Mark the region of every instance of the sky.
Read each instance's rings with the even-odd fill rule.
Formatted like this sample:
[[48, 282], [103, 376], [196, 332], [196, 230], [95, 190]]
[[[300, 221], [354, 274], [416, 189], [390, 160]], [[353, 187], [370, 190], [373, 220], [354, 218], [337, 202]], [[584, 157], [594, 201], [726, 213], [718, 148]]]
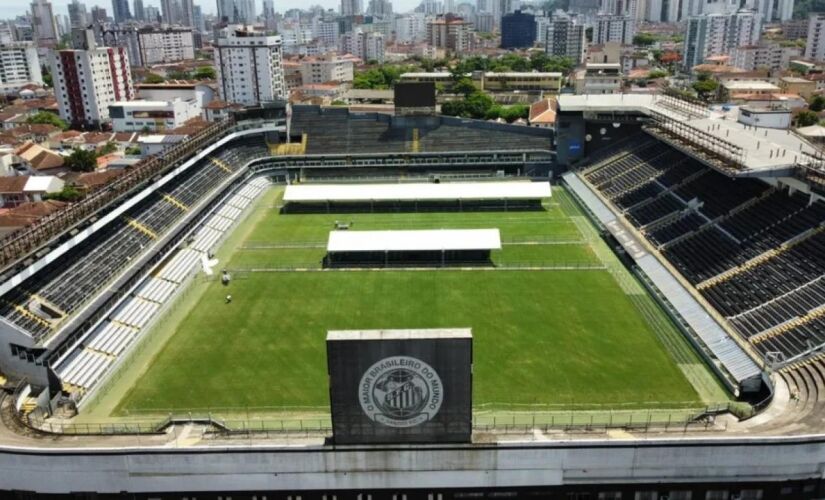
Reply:
[[[275, 0], [275, 10], [281, 12], [293, 8], [306, 8], [311, 4], [319, 4], [326, 8], [338, 9], [341, 0], [313, 0], [309, 3], [305, 0]], [[12, 18], [25, 13], [30, 10], [30, 0], [0, 0], [0, 19]], [[419, 4], [421, 0], [393, 0], [394, 11], [401, 12], [411, 10]], [[80, 0], [90, 10], [92, 6], [97, 5], [105, 8], [110, 16], [112, 12], [111, 0]], [[216, 0], [194, 0], [195, 5], [200, 5], [206, 14], [216, 14]], [[68, 15], [67, 6], [72, 0], [52, 0], [55, 15]], [[161, 0], [143, 0], [144, 6], [152, 5], [159, 8]], [[261, 11], [262, 0], [255, 0], [256, 10]], [[367, 8], [368, 0], [363, 0], [364, 8]], [[133, 8], [133, 0], [129, 0], [130, 8]]]

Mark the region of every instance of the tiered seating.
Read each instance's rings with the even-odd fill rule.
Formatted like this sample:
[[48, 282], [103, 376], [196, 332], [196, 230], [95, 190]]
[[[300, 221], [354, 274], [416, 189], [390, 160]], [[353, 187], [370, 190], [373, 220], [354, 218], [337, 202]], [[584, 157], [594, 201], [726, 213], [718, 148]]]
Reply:
[[725, 214], [731, 210], [769, 189], [768, 185], [761, 181], [749, 179], [732, 180], [728, 177], [714, 171], [711, 171], [677, 188], [675, 192], [686, 202], [698, 197], [705, 203], [701, 211], [712, 219]]
[[[139, 285], [134, 293], [123, 302], [63, 361], [55, 368], [65, 390], [81, 397], [94, 386], [121, 355], [140, 335], [149, 325], [163, 305], [169, 300], [186, 278], [199, 268], [209, 249], [240, 216], [242, 212], [241, 206], [245, 207], [264, 190], [269, 183], [267, 179], [259, 178], [250, 182], [239, 190], [211, 215], [205, 219], [200, 228], [195, 231], [190, 248], [180, 249], [152, 276]], [[204, 235], [208, 235], [212, 245], [205, 244]]]
[[743, 335], [750, 337], [764, 331], [775, 327], [795, 317], [803, 316], [809, 312], [825, 304], [825, 281], [821, 278], [741, 314], [731, 318], [731, 322]]
[[775, 191], [755, 204], [719, 222], [719, 226], [741, 241], [743, 241], [801, 210], [807, 205], [807, 198], [802, 195], [790, 196], [780, 191]]
[[652, 242], [658, 245], [662, 245], [671, 241], [679, 237], [699, 229], [708, 220], [695, 212], [691, 212], [669, 223], [658, 228], [647, 235]]
[[614, 203], [619, 207], [625, 209], [629, 208], [644, 201], [654, 198], [660, 194], [663, 190], [659, 184], [654, 182], [648, 182], [637, 188], [625, 193], [618, 197], [613, 199]]
[[410, 151], [416, 142], [416, 150], [420, 152], [482, 151], [508, 149], [549, 149], [551, 144], [550, 135], [534, 135], [535, 131], [520, 131], [515, 126], [512, 131], [479, 127], [424, 123], [420, 126], [392, 127], [389, 121], [374, 114], [350, 114], [347, 109], [306, 107], [295, 106], [292, 117], [291, 130], [293, 134], [307, 134], [307, 154], [371, 153]]
[[726, 235], [713, 226], [694, 233], [691, 237], [681, 240], [665, 249], [663, 253], [688, 280], [695, 284], [710, 278], [728, 269], [730, 259], [738, 253], [738, 245]]
[[[750, 339], [760, 352], [780, 351], [788, 358], [804, 354], [813, 346], [825, 345], [825, 230], [825, 202], [810, 203], [810, 196], [800, 193], [792, 194], [755, 179], [733, 179], [702, 166], [694, 160], [680, 157], [678, 153], [663, 153], [641, 162], [634, 154], [612, 155], [602, 151], [603, 158], [617, 158], [588, 171], [584, 177], [611, 200], [636, 227], [645, 227], [646, 237], [661, 248], [662, 253], [732, 325], [744, 337]], [[694, 199], [697, 205], [690, 210], [686, 209]]]
[[669, 193], [650, 202], [630, 210], [627, 213], [628, 218], [635, 226], [640, 227], [660, 219], [670, 214], [684, 209], [685, 205], [679, 200]]
[[237, 147], [224, 149], [219, 158], [203, 160], [180, 175], [161, 192], [154, 193], [119, 219], [110, 223], [91, 239], [78, 246], [3, 298], [0, 308], [0, 314], [28, 331], [38, 339], [52, 331], [60, 318], [51, 321], [37, 316], [26, 306], [33, 297], [65, 317], [71, 314], [83, 305], [126, 267], [132, 259], [150, 246], [153, 241], [170, 229], [186, 212], [188, 208], [196, 203], [250, 159], [267, 155], [265, 144], [255, 145], [241, 143]]

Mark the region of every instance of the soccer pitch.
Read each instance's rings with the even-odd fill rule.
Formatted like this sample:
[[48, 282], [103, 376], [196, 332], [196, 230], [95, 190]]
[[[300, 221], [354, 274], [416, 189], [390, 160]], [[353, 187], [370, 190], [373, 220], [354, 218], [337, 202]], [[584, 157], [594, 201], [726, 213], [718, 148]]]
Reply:
[[[176, 311], [156, 326], [163, 347], [127, 371], [113, 407], [115, 415], [251, 408], [279, 412], [325, 412], [328, 404], [325, 340], [327, 330], [458, 327], [471, 327], [474, 335], [473, 404], [479, 410], [544, 410], [602, 408], [617, 409], [699, 407], [726, 397], [676, 329], [600, 240], [562, 188], [554, 187], [554, 198], [539, 212], [507, 212], [281, 215], [278, 209], [282, 188], [268, 190], [217, 255], [235, 277], [227, 288], [216, 279], [197, 278]], [[492, 253], [496, 269], [386, 270], [319, 271], [327, 236], [337, 219], [352, 222], [354, 229], [500, 228], [504, 249]], [[234, 298], [228, 305], [224, 299], [228, 293]]]

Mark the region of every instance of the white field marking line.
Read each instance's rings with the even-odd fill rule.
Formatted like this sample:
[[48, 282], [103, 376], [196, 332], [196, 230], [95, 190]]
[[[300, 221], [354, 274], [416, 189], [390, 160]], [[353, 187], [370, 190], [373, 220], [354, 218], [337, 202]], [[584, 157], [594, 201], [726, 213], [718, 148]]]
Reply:
[[505, 265], [493, 267], [486, 266], [470, 267], [415, 267], [379, 268], [262, 268], [228, 269], [229, 272], [236, 273], [263, 273], [294, 272], [396, 272], [421, 271], [427, 272], [440, 271], [543, 271], [568, 270], [572, 271], [579, 270], [597, 270], [602, 271], [607, 270], [607, 266], [599, 265], [583, 265], [577, 266], [507, 266]]

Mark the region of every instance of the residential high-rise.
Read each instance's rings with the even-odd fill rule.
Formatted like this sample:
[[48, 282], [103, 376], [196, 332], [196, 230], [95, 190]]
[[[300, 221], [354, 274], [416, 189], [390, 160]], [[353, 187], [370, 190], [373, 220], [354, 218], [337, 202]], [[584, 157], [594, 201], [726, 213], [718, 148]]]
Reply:
[[109, 106], [117, 101], [131, 100], [134, 96], [129, 59], [125, 47], [98, 47], [95, 43], [93, 35], [89, 29], [85, 37], [86, 42], [81, 49], [52, 51], [49, 56], [55, 92], [61, 118], [76, 126], [97, 127], [109, 120]]
[[809, 20], [805, 52], [805, 58], [810, 60], [825, 61], [825, 13], [813, 13], [809, 15]]
[[161, 0], [161, 9], [164, 24], [173, 25], [179, 25], [189, 27], [193, 27], [195, 23], [194, 20], [194, 11], [193, 0]]
[[128, 0], [112, 0], [113, 15], [116, 23], [122, 23], [132, 18], [131, 17]]
[[685, 68], [690, 68], [703, 62], [707, 57], [728, 54], [735, 48], [758, 43], [761, 32], [761, 17], [756, 11], [743, 9], [733, 13], [706, 14], [691, 17], [688, 22], [684, 44], [683, 64]]
[[17, 90], [25, 84], [32, 83], [42, 85], [43, 82], [37, 49], [32, 42], [12, 42], [7, 44], [0, 44], [0, 91], [4, 94]]
[[202, 33], [206, 33], [206, 24], [204, 15], [202, 9], [200, 5], [193, 5], [193, 27], [197, 32]]
[[518, 10], [513, 13], [504, 15], [501, 21], [501, 48], [509, 49], [512, 48], [528, 48], [533, 46], [536, 38], [536, 26], [535, 17], [531, 14], [526, 14]]
[[88, 16], [85, 4], [80, 2], [77, 0], [73, 0], [68, 6], [68, 10], [70, 22], [72, 28], [85, 28], [88, 24]]
[[184, 60], [191, 60], [195, 58], [194, 47], [193, 29], [186, 27], [163, 27], [162, 29], [148, 28], [142, 29], [137, 32], [138, 48], [142, 65], [174, 62]]
[[339, 44], [339, 52], [343, 54], [351, 54], [359, 58], [364, 61], [376, 61], [383, 64], [385, 58], [384, 54], [385, 44], [385, 39], [383, 34], [378, 32], [365, 32], [360, 27], [355, 30], [342, 35]]
[[253, 105], [287, 98], [282, 64], [281, 37], [277, 35], [268, 35], [253, 28], [236, 25], [231, 25], [221, 30], [215, 43], [215, 61], [220, 97], [226, 101], [246, 105]]
[[274, 31], [277, 27], [277, 23], [273, 0], [263, 0], [262, 13], [265, 28], [270, 31]]
[[134, 0], [134, 18], [139, 21], [146, 21], [146, 16], [143, 4], [143, 0]]
[[58, 29], [50, 0], [34, 0], [31, 4], [31, 14], [33, 30], [33, 37], [35, 44], [39, 47], [44, 47], [53, 48], [57, 46], [59, 41]]
[[145, 20], [148, 22], [159, 22], [161, 15], [160, 11], [157, 7], [150, 5], [146, 5], [144, 8]]
[[472, 24], [459, 17], [448, 15], [440, 16], [427, 23], [427, 39], [429, 44], [436, 49], [440, 48], [458, 54], [465, 53], [473, 48], [472, 28]]
[[362, 0], [341, 0], [340, 5], [340, 12], [342, 16], [351, 16], [363, 14], [363, 4]]
[[628, 15], [600, 15], [595, 18], [592, 43], [597, 44], [601, 44], [609, 42], [617, 42], [624, 45], [630, 45], [635, 35], [635, 27], [636, 23], [635, 19]]
[[495, 21], [494, 17], [492, 13], [484, 12], [477, 12], [473, 18], [473, 24], [476, 31], [482, 33], [490, 33], [494, 31], [495, 25]]
[[390, 0], [369, 0], [367, 14], [382, 17], [387, 16], [391, 16], [393, 12], [392, 4]]
[[91, 9], [91, 22], [96, 24], [103, 23], [107, 22], [108, 17], [106, 9], [98, 6], [93, 6]]
[[730, 54], [730, 64], [735, 67], [750, 71], [765, 68], [774, 71], [780, 71], [787, 70], [790, 64], [791, 59], [802, 57], [802, 50], [795, 45], [787, 46], [775, 42], [773, 43], [761, 43], [758, 45], [751, 45], [738, 47], [732, 50]]
[[547, 26], [547, 30], [545, 38], [545, 50], [548, 55], [564, 57], [570, 58], [575, 64], [579, 64], [584, 61], [587, 47], [586, 41], [585, 26], [577, 23], [574, 17], [568, 15], [564, 12], [559, 10], [553, 14]]
[[418, 13], [408, 13], [395, 18], [395, 33], [396, 41], [400, 43], [415, 43], [423, 41], [426, 38], [427, 32], [425, 15]]

